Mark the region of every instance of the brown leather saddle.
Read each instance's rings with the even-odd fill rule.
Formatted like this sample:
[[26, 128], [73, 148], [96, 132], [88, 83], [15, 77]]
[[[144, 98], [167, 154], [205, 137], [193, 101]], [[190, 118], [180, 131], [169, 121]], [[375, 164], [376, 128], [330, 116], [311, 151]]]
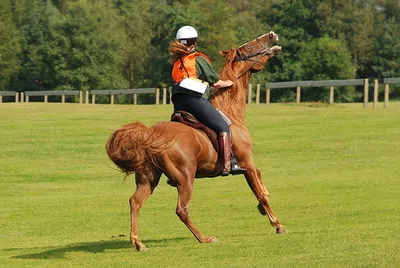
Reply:
[[185, 111], [176, 111], [178, 112], [174, 112], [171, 116], [171, 120], [169, 121], [179, 122], [183, 124], [187, 125], [193, 128], [198, 129], [204, 132], [207, 136], [211, 142], [215, 150], [219, 153], [219, 147], [217, 134], [211, 129], [198, 120], [191, 114]]

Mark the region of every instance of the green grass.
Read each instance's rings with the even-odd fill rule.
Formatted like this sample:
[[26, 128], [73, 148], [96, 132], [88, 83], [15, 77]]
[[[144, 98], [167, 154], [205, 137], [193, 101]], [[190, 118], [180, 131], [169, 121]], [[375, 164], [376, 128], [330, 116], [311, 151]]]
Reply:
[[400, 266], [399, 250], [400, 202], [400, 103], [391, 103], [389, 108], [362, 109], [362, 104], [347, 104], [330, 106], [314, 104], [294, 105], [273, 104], [247, 107], [246, 123], [253, 136], [255, 160], [262, 173], [264, 182], [270, 192], [272, 209], [289, 231], [288, 235], [276, 235], [266, 218], [260, 215], [256, 208], [257, 202], [242, 176], [197, 180], [191, 205], [191, 218], [204, 234], [215, 235], [221, 242], [213, 244], [199, 244], [175, 214], [176, 190], [166, 184], [163, 176], [158, 188], [142, 209], [139, 221], [139, 235], [150, 251], [140, 254], [130, 247], [129, 238], [130, 225], [128, 200], [135, 189], [133, 175], [123, 181], [123, 177], [108, 159], [103, 146], [111, 132], [125, 123], [140, 121], [149, 125], [161, 120], [168, 120], [172, 106], [91, 105], [43, 103], [16, 104], [6, 103], [0, 106], [0, 267], [7, 267], [396, 267]]

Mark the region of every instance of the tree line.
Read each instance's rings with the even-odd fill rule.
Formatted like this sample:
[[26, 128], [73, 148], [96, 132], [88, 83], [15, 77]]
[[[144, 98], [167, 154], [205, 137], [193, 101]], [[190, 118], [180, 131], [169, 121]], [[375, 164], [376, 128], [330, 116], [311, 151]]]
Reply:
[[[300, 80], [319, 80], [365, 78], [376, 79], [400, 76], [400, 2], [396, 0], [203, 0], [196, 1], [183, 0], [0, 0], [0, 90], [28, 91], [33, 90], [71, 90], [118, 89], [148, 87], [169, 87], [173, 82], [171, 76], [171, 65], [168, 61], [168, 44], [174, 37], [177, 29], [184, 25], [191, 25], [199, 31], [199, 50], [209, 55], [217, 71], [223, 67], [223, 58], [218, 54], [219, 50], [236, 47], [272, 30], [278, 34], [283, 51], [278, 57], [272, 58], [261, 72], [252, 76], [252, 83], [259, 83]], [[353, 102], [361, 99], [361, 89], [345, 87], [336, 91], [335, 102]], [[325, 89], [305, 88], [302, 92], [302, 100], [309, 101], [327, 100], [329, 93]], [[275, 90], [271, 92], [271, 101], [292, 101], [296, 94], [289, 90]], [[400, 88], [392, 87], [391, 98], [400, 96]]]

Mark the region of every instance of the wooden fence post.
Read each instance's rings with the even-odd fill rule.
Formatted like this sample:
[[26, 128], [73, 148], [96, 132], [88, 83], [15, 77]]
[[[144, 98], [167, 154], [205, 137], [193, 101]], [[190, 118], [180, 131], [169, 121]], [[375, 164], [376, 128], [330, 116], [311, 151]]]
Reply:
[[80, 90], [79, 97], [79, 104], [82, 104], [83, 96], [82, 90], [81, 92]]
[[300, 104], [301, 93], [301, 89], [302, 88], [298, 87], [296, 89], [296, 103], [299, 104]]
[[4, 102], [3, 101], [3, 97], [4, 96], [0, 95], [0, 103]]
[[86, 91], [85, 96], [85, 103], [88, 104], [89, 104], [89, 91]]
[[18, 103], [19, 101], [19, 93], [17, 92], [15, 96], [15, 102]]
[[95, 104], [96, 99], [96, 95], [93, 94], [92, 97], [92, 104]]
[[252, 84], [248, 84], [248, 104], [251, 104], [252, 94]]
[[373, 108], [377, 108], [376, 107], [378, 99], [378, 81], [376, 78], [374, 81], [374, 95]]
[[364, 108], [367, 108], [368, 106], [368, 102], [369, 98], [368, 93], [369, 93], [368, 86], [368, 79], [364, 79]]
[[48, 101], [48, 96], [46, 94], [44, 97], [44, 103], [47, 103]]
[[270, 104], [270, 88], [267, 88], [266, 91], [266, 104]]
[[21, 103], [24, 103], [25, 99], [25, 96], [24, 92], [21, 92]]
[[330, 86], [330, 97], [329, 104], [333, 104], [334, 102], [334, 86]]
[[113, 106], [114, 102], [114, 95], [111, 95], [110, 105], [111, 103]]
[[163, 105], [167, 104], [166, 103], [167, 97], [167, 89], [165, 88], [163, 88]]
[[29, 97], [30, 96], [26, 95], [26, 102], [29, 103]]
[[62, 101], [60, 102], [65, 103], [65, 95], [62, 95]]
[[137, 105], [137, 94], [134, 94], [134, 105]]
[[156, 105], [159, 105], [160, 94], [160, 90], [158, 87], [156, 90]]
[[385, 84], [384, 91], [384, 108], [387, 108], [388, 107], [389, 95], [389, 84]]
[[260, 84], [257, 84], [256, 89], [256, 104], [258, 105], [260, 101]]

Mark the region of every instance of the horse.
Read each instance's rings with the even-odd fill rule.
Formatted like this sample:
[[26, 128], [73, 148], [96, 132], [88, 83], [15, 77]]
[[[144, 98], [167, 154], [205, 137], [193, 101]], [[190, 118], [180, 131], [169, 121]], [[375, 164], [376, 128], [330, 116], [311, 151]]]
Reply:
[[[219, 169], [218, 162], [218, 154], [205, 134], [199, 130], [178, 122], [162, 121], [150, 127], [146, 126], [139, 122], [128, 124], [115, 131], [106, 142], [106, 150], [109, 157], [120, 169], [128, 175], [135, 173], [136, 190], [129, 200], [131, 221], [130, 241], [137, 251], [146, 251], [147, 249], [138, 237], [138, 215], [144, 203], [150, 196], [158, 185], [161, 175], [165, 174], [168, 179], [177, 188], [178, 198], [176, 213], [180, 219], [188, 228], [199, 242], [204, 243], [218, 242], [215, 236], [204, 236], [189, 218], [189, 205], [192, 195], [195, 178], [211, 176]], [[225, 57], [225, 63], [219, 75], [222, 80], [230, 79], [234, 82], [231, 88], [218, 90], [213, 96], [212, 103], [215, 107], [224, 112], [232, 121], [231, 130], [233, 140], [232, 149], [240, 166], [247, 169], [245, 176], [247, 182], [259, 203], [258, 208], [260, 213], [267, 216], [271, 225], [275, 228], [278, 234], [287, 232], [285, 228], [274, 214], [269, 203], [269, 194], [263, 182], [260, 171], [255, 165], [252, 154], [253, 146], [250, 134], [244, 121], [248, 81], [252, 73], [260, 71], [268, 60], [282, 51], [280, 46], [270, 46], [278, 40], [278, 35], [272, 31], [238, 47], [220, 51], [220, 55]]]

